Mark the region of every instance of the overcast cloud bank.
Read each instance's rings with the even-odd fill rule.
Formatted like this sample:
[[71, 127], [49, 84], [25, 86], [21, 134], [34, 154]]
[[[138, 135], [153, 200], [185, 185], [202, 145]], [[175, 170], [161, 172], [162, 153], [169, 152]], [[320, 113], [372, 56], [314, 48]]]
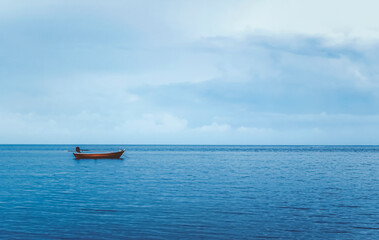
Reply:
[[101, 3], [89, 1], [44, 1], [22, 2], [3, 1], [0, 13], [0, 82], [0, 143], [72, 143], [187, 144], [377, 144], [379, 130], [378, 123], [379, 51], [379, 32], [375, 26], [374, 1], [363, 1], [359, 3], [299, 1], [235, 1], [210, 1], [205, 4], [199, 1], [174, 2], [170, 1], [112, 1]]

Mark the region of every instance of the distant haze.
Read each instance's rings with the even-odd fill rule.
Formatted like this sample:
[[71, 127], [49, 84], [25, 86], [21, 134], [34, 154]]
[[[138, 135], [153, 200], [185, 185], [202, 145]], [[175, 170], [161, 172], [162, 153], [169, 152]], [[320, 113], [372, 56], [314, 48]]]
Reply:
[[275, 0], [259, 1], [250, 0], [129, 1], [55, 0], [16, 1], [1, 0], [0, 8], [0, 144], [31, 143], [210, 144], [379, 144], [379, 28], [378, 1]]

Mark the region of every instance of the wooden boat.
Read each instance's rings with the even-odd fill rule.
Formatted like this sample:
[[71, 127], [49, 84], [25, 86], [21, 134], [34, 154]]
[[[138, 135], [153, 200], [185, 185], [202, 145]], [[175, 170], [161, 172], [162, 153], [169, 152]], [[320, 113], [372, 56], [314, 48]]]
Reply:
[[96, 153], [87, 153], [75, 152], [73, 153], [76, 159], [118, 159], [121, 157], [125, 150], [119, 150], [121, 151], [114, 152]]

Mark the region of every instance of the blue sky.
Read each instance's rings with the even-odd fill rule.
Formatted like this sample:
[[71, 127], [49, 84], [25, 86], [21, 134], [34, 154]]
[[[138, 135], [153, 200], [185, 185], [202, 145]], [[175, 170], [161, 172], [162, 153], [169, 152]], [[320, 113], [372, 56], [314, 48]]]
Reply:
[[376, 1], [324, 1], [293, 0], [243, 1], [234, 0], [184, 1], [86, 1], [56, 0], [16, 1], [4, 0], [0, 2], [0, 112], [0, 143], [74, 143], [169, 144], [377, 144], [379, 139], [379, 33], [377, 9], [379, 5]]

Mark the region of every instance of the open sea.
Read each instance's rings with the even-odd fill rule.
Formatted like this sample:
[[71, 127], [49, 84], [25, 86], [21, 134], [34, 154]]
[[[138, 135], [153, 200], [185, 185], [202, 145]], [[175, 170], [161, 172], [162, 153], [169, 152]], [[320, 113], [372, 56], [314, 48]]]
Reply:
[[0, 145], [0, 239], [235, 239], [379, 239], [379, 146], [228, 146], [120, 145], [80, 145], [82, 149], [101, 150], [127, 149], [122, 160], [75, 160], [72, 153], [75, 145]]

